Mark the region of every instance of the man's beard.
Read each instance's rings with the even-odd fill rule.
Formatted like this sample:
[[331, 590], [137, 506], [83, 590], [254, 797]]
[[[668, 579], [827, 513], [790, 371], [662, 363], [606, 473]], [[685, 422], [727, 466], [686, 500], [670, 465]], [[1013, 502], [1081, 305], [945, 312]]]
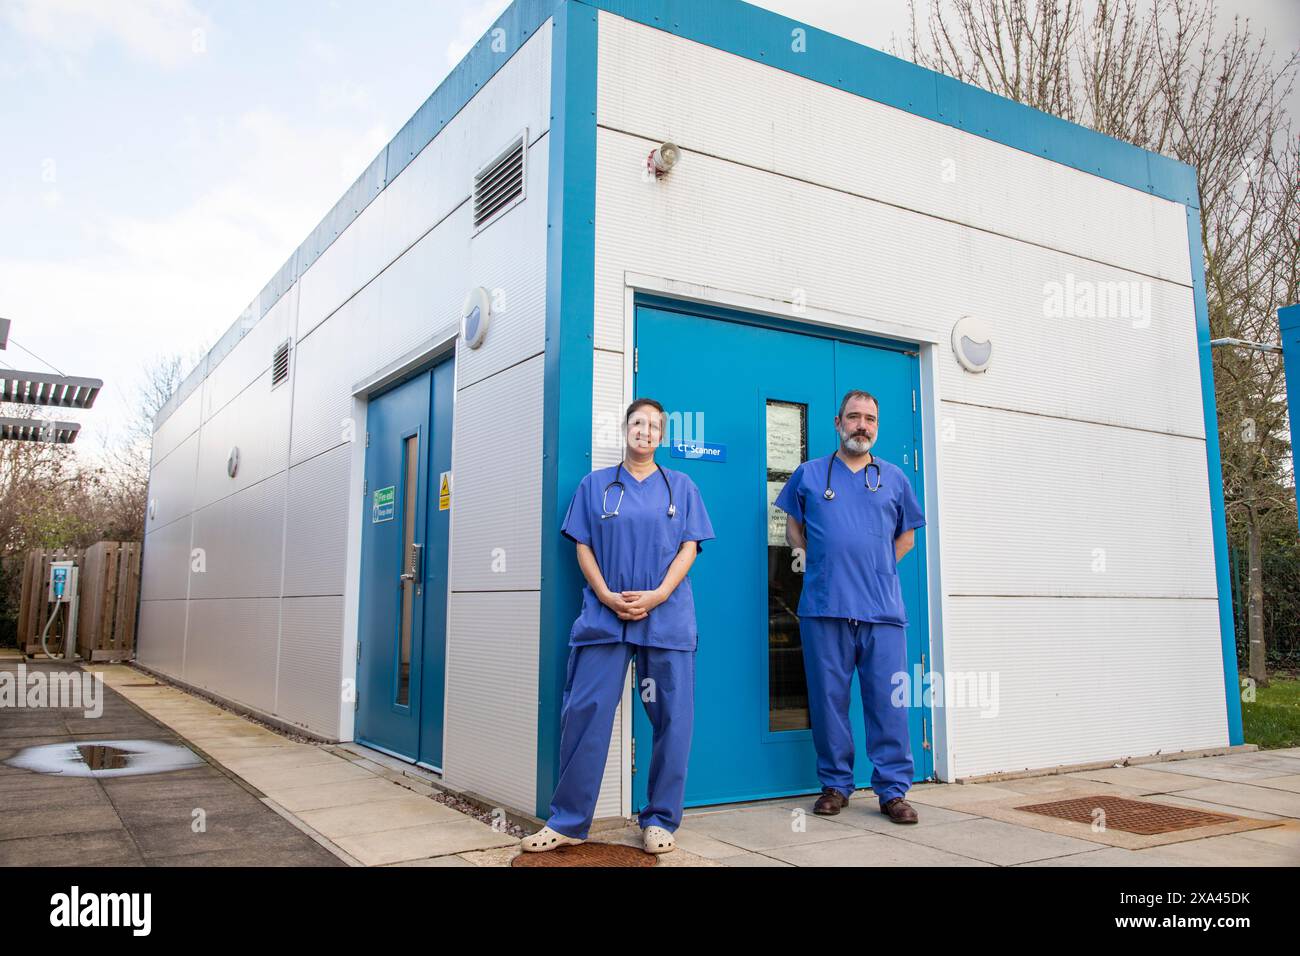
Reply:
[[870, 438], [863, 436], [846, 437], [842, 435], [842, 442], [848, 450], [856, 454], [862, 454], [870, 450], [873, 442]]

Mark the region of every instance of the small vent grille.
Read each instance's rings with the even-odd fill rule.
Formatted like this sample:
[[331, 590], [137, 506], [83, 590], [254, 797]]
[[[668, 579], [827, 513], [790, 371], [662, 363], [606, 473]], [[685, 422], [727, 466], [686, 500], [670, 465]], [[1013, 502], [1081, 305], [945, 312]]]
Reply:
[[474, 203], [474, 227], [478, 230], [524, 197], [525, 132], [502, 154], [475, 176], [473, 193]]
[[272, 379], [271, 388], [275, 387], [287, 380], [289, 373], [289, 341], [287, 340], [276, 348], [272, 363]]

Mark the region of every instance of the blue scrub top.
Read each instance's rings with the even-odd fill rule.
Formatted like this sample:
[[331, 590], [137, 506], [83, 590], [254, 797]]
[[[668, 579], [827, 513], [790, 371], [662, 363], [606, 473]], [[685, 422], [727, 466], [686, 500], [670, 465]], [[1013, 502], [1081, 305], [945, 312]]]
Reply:
[[[805, 574], [797, 613], [801, 617], [833, 617], [906, 626], [907, 620], [894, 554], [894, 540], [904, 532], [925, 525], [923, 512], [905, 472], [876, 455], [873, 460], [880, 466], [880, 487], [875, 493], [866, 488], [864, 470], [854, 472], [838, 456], [822, 457], [800, 464], [777, 497], [775, 505], [804, 524], [807, 547]], [[832, 468], [830, 485], [836, 496], [831, 501], [824, 498], [828, 465]]]
[[[575, 492], [560, 530], [567, 538], [591, 547], [608, 588], [615, 592], [653, 590], [660, 585], [684, 541], [695, 541], [702, 552], [702, 542], [715, 536], [697, 486], [686, 474], [664, 467], [676, 509], [675, 517], [668, 518], [669, 493], [658, 469], [639, 482], [624, 466], [619, 475], [625, 490], [620, 505], [618, 486], [609, 488], [607, 500], [610, 512], [618, 506], [618, 515], [602, 519], [602, 500], [606, 487], [614, 481], [617, 465], [588, 473]], [[696, 618], [689, 573], [668, 598], [640, 621], [624, 621], [598, 599], [589, 585], [583, 588], [583, 606], [570, 634], [570, 646], [620, 642], [659, 648], [695, 650], [697, 638]]]

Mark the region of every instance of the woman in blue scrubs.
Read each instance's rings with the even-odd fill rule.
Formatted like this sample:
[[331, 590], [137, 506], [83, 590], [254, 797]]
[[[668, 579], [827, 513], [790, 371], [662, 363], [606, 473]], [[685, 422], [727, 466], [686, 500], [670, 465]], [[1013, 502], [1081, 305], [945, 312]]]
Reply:
[[649, 769], [648, 800], [638, 816], [646, 852], [663, 853], [675, 848], [673, 833], [680, 824], [693, 721], [694, 668], [697, 633], [693, 598], [687, 574], [703, 544], [715, 535], [696, 485], [685, 473], [660, 467], [653, 458], [666, 424], [662, 405], [651, 399], [639, 398], [627, 409], [625, 457], [618, 465], [589, 473], [577, 488], [560, 530], [576, 544], [578, 561], [587, 583], [580, 615], [573, 625], [562, 709], [559, 776], [546, 826], [520, 844], [525, 851], [538, 852], [581, 843], [588, 837], [608, 753], [614, 714], [623, 690], [628, 664], [635, 656], [639, 695], [653, 728], [653, 751]]

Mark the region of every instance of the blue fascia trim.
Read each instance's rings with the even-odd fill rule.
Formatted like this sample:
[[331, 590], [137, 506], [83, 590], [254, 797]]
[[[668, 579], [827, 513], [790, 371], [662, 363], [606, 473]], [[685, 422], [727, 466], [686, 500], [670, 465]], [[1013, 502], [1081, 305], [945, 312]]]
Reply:
[[[1290, 425], [1293, 465], [1293, 479], [1300, 474], [1300, 303], [1278, 309], [1278, 316], [1286, 385]], [[1298, 513], [1300, 513], [1300, 480], [1296, 480], [1295, 485]]]
[[541, 537], [541, 577], [538, 676], [536, 815], [545, 820], [558, 777], [560, 718], [571, 626], [579, 610], [583, 581], [571, 544], [559, 532], [572, 492], [591, 469], [594, 319], [597, 50], [597, 12], [592, 8], [564, 2], [555, 10], [551, 71], [551, 125], [549, 149], [546, 316]]
[[[736, 0], [571, 0], [825, 84], [1184, 205], [1200, 208], [1195, 171], [1191, 166], [1086, 128], [792, 19]], [[792, 50], [792, 30], [804, 30], [805, 51]]]
[[1186, 210], [1198, 353], [1201, 381], [1210, 503], [1221, 638], [1221, 647], [1229, 743], [1235, 746], [1244, 742], [1228, 547], [1216, 400], [1205, 278], [1201, 222], [1198, 210], [1190, 207]]

